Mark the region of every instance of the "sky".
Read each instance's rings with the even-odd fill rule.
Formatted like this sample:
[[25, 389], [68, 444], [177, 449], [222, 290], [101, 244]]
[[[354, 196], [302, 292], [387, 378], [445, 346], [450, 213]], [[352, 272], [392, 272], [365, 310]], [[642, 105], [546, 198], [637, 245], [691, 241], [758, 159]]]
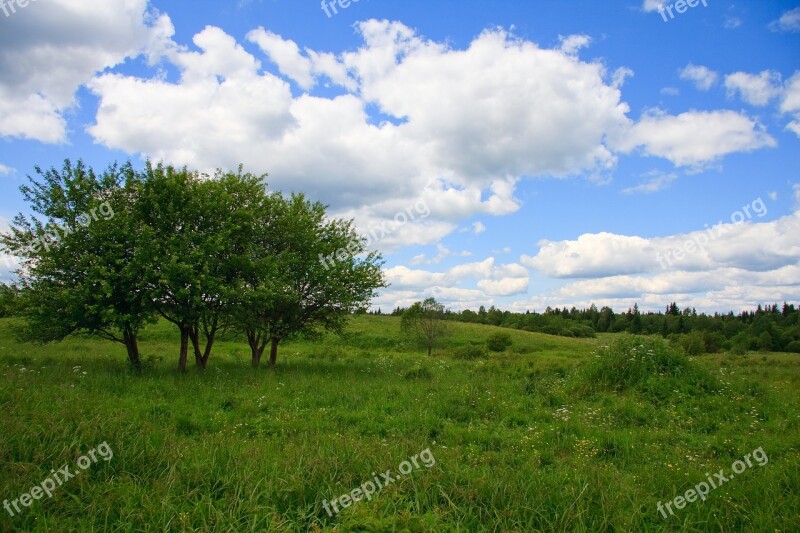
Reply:
[[[29, 211], [19, 190], [36, 168], [60, 167], [65, 159], [82, 159], [100, 172], [117, 160], [141, 167], [146, 159], [212, 172], [218, 168], [268, 174], [269, 189], [303, 193], [328, 205], [331, 217], [353, 218], [372, 248], [383, 252], [388, 286], [372, 303], [385, 311], [432, 296], [454, 310], [492, 306], [522, 312], [562, 306], [663, 309], [671, 302], [709, 312], [750, 309], [760, 304], [800, 302], [800, 1], [638, 0], [435, 0], [214, 0], [0, 0], [0, 229], [6, 230], [15, 214]], [[0, 280], [13, 280], [12, 268], [4, 260]]]

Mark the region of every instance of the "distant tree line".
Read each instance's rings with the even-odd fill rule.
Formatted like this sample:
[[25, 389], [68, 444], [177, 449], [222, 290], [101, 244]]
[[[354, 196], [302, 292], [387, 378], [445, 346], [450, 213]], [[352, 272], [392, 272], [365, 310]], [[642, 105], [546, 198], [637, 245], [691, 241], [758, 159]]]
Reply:
[[[712, 353], [723, 351], [742, 353], [752, 350], [789, 352], [800, 353], [800, 309], [792, 304], [758, 306], [756, 310], [733, 313], [708, 315], [689, 308], [681, 310], [674, 301], [661, 312], [640, 313], [637, 305], [623, 313], [615, 313], [609, 306], [599, 309], [594, 305], [587, 309], [548, 308], [542, 313], [532, 312], [514, 313], [497, 309], [493, 306], [488, 309], [482, 306], [477, 312], [466, 310], [460, 312], [444, 311], [445, 319], [464, 322], [485, 324], [568, 337], [594, 337], [596, 333], [615, 332], [626, 332], [636, 334], [660, 335], [681, 346], [689, 354]], [[407, 310], [397, 307], [391, 314], [401, 317]]]
[[[137, 341], [141, 330], [161, 317], [175, 325], [181, 341], [177, 367], [185, 372], [190, 350], [198, 367], [205, 368], [219, 333], [230, 329], [243, 335], [251, 348], [252, 364], [257, 366], [266, 347], [270, 346], [270, 366], [275, 364], [280, 342], [290, 336], [323, 330], [340, 331], [351, 314], [366, 307], [378, 288], [385, 286], [379, 253], [366, 253], [363, 239], [355, 232], [351, 221], [327, 219], [325, 206], [296, 193], [288, 197], [276, 192], [267, 192], [263, 177], [237, 171], [208, 176], [188, 169], [147, 163], [140, 172], [130, 164], [114, 164], [100, 175], [79, 161], [73, 165], [68, 159], [61, 170], [36, 168], [37, 178], [20, 188], [34, 216], [17, 215], [9, 232], [0, 236], [4, 251], [20, 259], [16, 284], [0, 287], [0, 315], [21, 314], [27, 318], [24, 339], [44, 342], [59, 341], [71, 335], [87, 334], [122, 343], [134, 368], [142, 365]], [[114, 216], [96, 217], [88, 225], [86, 215], [102, 206]], [[319, 258], [337, 252], [337, 262], [324, 266]]]

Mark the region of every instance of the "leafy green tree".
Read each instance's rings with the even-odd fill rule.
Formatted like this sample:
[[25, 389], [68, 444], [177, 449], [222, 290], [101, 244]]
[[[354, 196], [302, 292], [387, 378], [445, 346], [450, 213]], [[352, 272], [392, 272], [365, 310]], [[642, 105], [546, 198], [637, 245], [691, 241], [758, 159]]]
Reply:
[[219, 172], [212, 179], [184, 169], [148, 163], [143, 173], [143, 189], [137, 208], [143, 227], [144, 252], [153, 259], [148, 272], [148, 288], [157, 313], [178, 327], [180, 334], [179, 370], [185, 372], [190, 342], [193, 348], [196, 366], [206, 368], [216, 336], [224, 328], [232, 313], [243, 287], [243, 276], [252, 252], [250, 243], [256, 234], [255, 222], [264, 192], [261, 178], [248, 174], [236, 174]]
[[772, 336], [768, 331], [764, 331], [759, 335], [758, 340], [759, 351], [771, 351], [773, 347], [773, 340]]
[[429, 357], [434, 348], [448, 332], [448, 326], [445, 320], [444, 306], [431, 297], [426, 299], [422, 302], [415, 302], [401, 317], [401, 331], [405, 334], [412, 337], [426, 347]]
[[375, 252], [366, 253], [365, 242], [355, 231], [350, 221], [327, 219], [325, 205], [308, 201], [302, 194], [289, 197], [272, 196], [265, 217], [259, 225], [263, 232], [262, 238], [255, 241], [257, 247], [254, 252], [255, 264], [246, 288], [244, 318], [239, 321], [246, 334], [252, 351], [252, 364], [257, 367], [267, 342], [270, 346], [269, 365], [275, 367], [280, 341], [297, 334], [314, 334], [321, 330], [341, 333], [351, 314], [368, 306], [377, 288], [386, 286], [381, 268], [381, 255]]
[[139, 194], [140, 184], [131, 165], [112, 165], [100, 176], [79, 161], [74, 166], [68, 159], [60, 172], [54, 168], [46, 172], [36, 167], [39, 180], [29, 177], [30, 184], [20, 188], [35, 215], [29, 218], [21, 214], [16, 217], [11, 232], [2, 236], [2, 242], [8, 251], [20, 259], [21, 265], [17, 272], [23, 296], [23, 308], [29, 324], [23, 335], [28, 339], [43, 342], [59, 341], [70, 335], [84, 333], [125, 344], [130, 363], [138, 369], [141, 364], [137, 339], [139, 332], [152, 318], [152, 307], [144, 286], [144, 270], [148, 259], [139, 253], [139, 226], [131, 208]]
[[10, 284], [0, 283], [0, 318], [8, 317], [17, 315], [21, 312], [20, 303], [20, 289], [16, 285]]

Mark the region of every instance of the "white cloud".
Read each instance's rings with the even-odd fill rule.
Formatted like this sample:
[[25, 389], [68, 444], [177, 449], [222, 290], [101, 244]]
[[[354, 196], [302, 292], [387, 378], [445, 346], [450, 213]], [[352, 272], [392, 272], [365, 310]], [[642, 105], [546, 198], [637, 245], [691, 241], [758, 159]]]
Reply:
[[510, 296], [527, 292], [529, 285], [529, 279], [527, 278], [505, 278], [498, 280], [482, 280], [477, 283], [478, 288], [485, 292], [487, 295], [498, 296]]
[[479, 235], [487, 230], [485, 226], [482, 222], [478, 221], [474, 222], [472, 226], [472, 230], [475, 235]]
[[707, 91], [715, 84], [718, 77], [718, 74], [704, 66], [694, 65], [690, 63], [680, 71], [679, 75], [681, 79], [688, 80], [694, 83], [695, 87], [699, 90], [703, 91]]
[[15, 16], [3, 21], [3, 29], [0, 33], [0, 136], [33, 139], [48, 143], [61, 143], [67, 140], [64, 113], [76, 105], [75, 96], [76, 90], [96, 73], [117, 65], [148, 50], [162, 49], [174, 30], [169, 18], [149, 9], [147, 0], [108, 0], [101, 2], [76, 2], [69, 0], [51, 0], [28, 5], [23, 16]]
[[[480, 305], [490, 305], [494, 297], [503, 297], [526, 293], [529, 285], [529, 271], [523, 266], [516, 263], [496, 265], [493, 256], [482, 261], [462, 264], [451, 268], [444, 272], [432, 272], [425, 270], [415, 270], [400, 266], [384, 270], [386, 277], [391, 286], [389, 291], [383, 291], [376, 302], [389, 301], [389, 296], [406, 300], [417, 301], [432, 293], [450, 305], [460, 309]], [[464, 287], [473, 280], [476, 288]]]
[[280, 73], [296, 82], [300, 87], [307, 90], [315, 86], [319, 77], [326, 76], [335, 84], [345, 87], [349, 90], [356, 90], [356, 84], [348, 75], [345, 65], [338, 61], [335, 55], [330, 53], [319, 53], [309, 49], [304, 50], [305, 56], [300, 50], [299, 46], [293, 41], [281, 37], [261, 27], [247, 34], [247, 39], [257, 44], [262, 51], [277, 65]]
[[247, 39], [257, 44], [261, 49], [278, 67], [281, 74], [293, 80], [302, 88], [309, 89], [317, 82], [312, 74], [312, 64], [310, 60], [302, 55], [299, 48], [293, 40], [285, 40], [279, 36], [262, 28], [248, 32]]
[[628, 77], [633, 77], [635, 74], [633, 70], [629, 68], [625, 67], [618, 67], [614, 72], [612, 76], [612, 81], [611, 85], [615, 88], [621, 88], [625, 82]]
[[0, 164], [0, 175], [9, 175], [15, 172], [15, 169], [7, 166], [3, 164]]
[[630, 151], [640, 146], [646, 154], [665, 158], [677, 166], [700, 167], [716, 161], [727, 154], [750, 151], [764, 147], [776, 147], [776, 141], [766, 133], [760, 124], [744, 115], [731, 111], [689, 111], [676, 116], [666, 114], [659, 110], [653, 110], [632, 127], [628, 135], [619, 141], [618, 146], [622, 151]]
[[786, 83], [780, 107], [782, 113], [794, 115], [794, 120], [787, 125], [787, 129], [794, 132], [800, 138], [800, 71], [797, 71]]
[[445, 284], [452, 287], [452, 281], [448, 281], [444, 273], [435, 273], [423, 270], [413, 270], [403, 266], [397, 266], [392, 268], [384, 270], [387, 282], [394, 288], [407, 288], [422, 289]]
[[742, 26], [742, 21], [740, 18], [733, 16], [725, 16], [724, 28], [729, 29], [734, 29], [738, 28]]
[[[166, 59], [181, 70], [178, 82], [113, 74], [100, 75], [88, 85], [100, 99], [100, 110], [89, 134], [108, 147], [206, 169], [236, 166], [241, 161], [250, 169], [270, 172], [270, 184], [279, 189], [304, 191], [331, 204], [334, 211], [359, 208], [384, 198], [387, 190], [407, 202], [423, 197], [429, 200], [434, 218], [450, 221], [479, 213], [507, 214], [520, 208], [512, 193], [521, 177], [573, 175], [608, 171], [617, 160], [603, 142], [609, 133], [627, 126], [627, 106], [621, 102], [619, 90], [605, 83], [603, 65], [583, 62], [559, 50], [547, 50], [497, 29], [484, 32], [462, 51], [422, 39], [401, 23], [371, 20], [357, 25], [365, 46], [338, 56], [306, 49], [260, 28], [247, 35], [278, 67], [278, 73], [260, 70], [259, 63], [219, 29], [207, 28], [193, 39], [199, 50], [191, 52], [176, 46]], [[346, 91], [339, 97], [293, 96], [282, 75], [308, 89], [323, 75]], [[393, 120], [373, 125], [365, 110], [371, 104]], [[230, 57], [240, 66], [234, 71], [213, 59]]]
[[411, 264], [416, 265], [425, 263], [429, 265], [436, 264], [440, 264], [445, 259], [449, 257], [468, 257], [472, 255], [472, 253], [468, 251], [454, 252], [449, 249], [439, 242], [437, 242], [436, 246], [438, 254], [430, 259], [427, 259], [427, 255], [423, 254], [416, 256], [411, 260]]
[[800, 184], [796, 184], [793, 191], [797, 200], [797, 212], [771, 221], [761, 223], [759, 215], [767, 215], [767, 206], [759, 199], [733, 213], [730, 218], [747, 222], [721, 224], [687, 234], [650, 238], [602, 233], [581, 235], [577, 240], [556, 242], [542, 241], [539, 253], [534, 257], [522, 256], [521, 262], [547, 276], [573, 280], [550, 291], [512, 304], [512, 308], [519, 311], [567, 306], [586, 307], [592, 304], [623, 310], [637, 303], [642, 310], [661, 310], [669, 301], [677, 301], [681, 306], [713, 311], [740, 310], [768, 302], [796, 301], [800, 297]]
[[651, 12], [658, 11], [665, 5], [665, 2], [658, 0], [644, 0], [642, 7], [643, 11], [647, 12]]
[[651, 193], [657, 192], [669, 186], [678, 177], [676, 173], [662, 173], [655, 170], [644, 175], [646, 179], [643, 183], [633, 187], [627, 188], [622, 191], [624, 194]]
[[556, 278], [605, 277], [633, 274], [649, 274], [675, 270], [686, 271], [708, 271], [720, 268], [732, 268], [758, 272], [764, 272], [795, 264], [800, 260], [800, 212], [769, 222], [757, 222], [759, 213], [766, 213], [766, 205], [754, 201], [749, 208], [750, 218], [746, 217], [744, 208], [738, 211], [739, 215], [732, 215], [733, 220], [749, 220], [745, 223], [724, 223], [686, 234], [646, 239], [641, 237], [617, 235], [608, 233], [585, 234], [572, 241], [540, 241], [540, 251], [535, 257], [523, 256], [522, 263], [537, 269], [545, 275]]
[[586, 35], [577, 35], [562, 36], [558, 36], [561, 43], [560, 50], [565, 53], [570, 55], [575, 54], [582, 48], [587, 47], [591, 42], [591, 38]]
[[781, 16], [778, 20], [771, 22], [769, 26], [770, 30], [778, 32], [778, 31], [789, 32], [800, 32], [800, 7], [795, 7], [797, 8], [783, 12]]
[[748, 103], [755, 106], [763, 106], [768, 104], [770, 100], [780, 95], [782, 91], [781, 82], [781, 75], [776, 72], [766, 70], [757, 75], [740, 72], [736, 72], [725, 77], [725, 85], [729, 95], [738, 93], [743, 100]]

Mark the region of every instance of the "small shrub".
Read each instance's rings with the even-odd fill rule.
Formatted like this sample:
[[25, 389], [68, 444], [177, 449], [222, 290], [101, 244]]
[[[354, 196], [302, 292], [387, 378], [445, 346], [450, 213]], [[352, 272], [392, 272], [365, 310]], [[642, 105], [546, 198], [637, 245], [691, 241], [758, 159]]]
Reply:
[[687, 355], [700, 355], [706, 352], [706, 344], [702, 333], [696, 331], [681, 337], [680, 341], [680, 345]]
[[482, 346], [468, 345], [459, 348], [455, 350], [454, 354], [454, 358], [458, 359], [469, 360], [484, 358], [488, 356], [486, 348]]
[[512, 346], [513, 342], [510, 335], [504, 332], [496, 332], [489, 336], [486, 342], [486, 345], [489, 350], [495, 352], [503, 352], [507, 349]]

